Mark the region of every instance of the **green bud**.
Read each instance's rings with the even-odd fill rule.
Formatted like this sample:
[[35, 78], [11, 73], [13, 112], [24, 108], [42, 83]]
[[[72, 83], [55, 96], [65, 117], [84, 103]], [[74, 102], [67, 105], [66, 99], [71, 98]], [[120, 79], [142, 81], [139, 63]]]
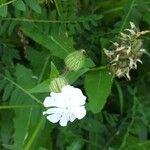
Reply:
[[84, 64], [85, 58], [84, 54], [82, 54], [86, 51], [82, 49], [83, 50], [77, 51], [76, 51], [68, 55], [65, 59], [65, 64], [70, 71], [76, 71], [82, 68]]
[[57, 77], [59, 78], [55, 78], [55, 79], [51, 81], [50, 86], [50, 91], [53, 92], [57, 93], [61, 92], [62, 87], [66, 85], [68, 85], [68, 84], [67, 80], [63, 77]]

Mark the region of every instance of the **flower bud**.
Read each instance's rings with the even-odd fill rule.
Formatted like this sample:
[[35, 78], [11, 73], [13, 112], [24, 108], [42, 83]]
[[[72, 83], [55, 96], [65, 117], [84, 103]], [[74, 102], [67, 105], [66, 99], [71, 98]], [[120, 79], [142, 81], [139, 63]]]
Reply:
[[57, 77], [59, 78], [55, 78], [55, 79], [51, 81], [50, 86], [50, 91], [53, 92], [57, 93], [61, 92], [62, 87], [66, 85], [68, 85], [68, 84], [67, 80], [63, 77]]
[[65, 64], [70, 71], [76, 71], [82, 68], [84, 64], [85, 57], [83, 53], [86, 51], [82, 49], [83, 50], [77, 51], [76, 51], [68, 55], [65, 59]]

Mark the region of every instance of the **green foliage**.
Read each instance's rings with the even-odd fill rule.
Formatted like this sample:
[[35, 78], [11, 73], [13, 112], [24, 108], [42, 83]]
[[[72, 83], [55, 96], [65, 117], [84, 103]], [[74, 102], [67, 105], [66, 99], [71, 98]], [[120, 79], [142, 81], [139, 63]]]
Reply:
[[[75, 0], [0, 0], [0, 150], [74, 150], [81, 150], [85, 149], [90, 150], [150, 150], [150, 101], [150, 78], [149, 61], [150, 34], [144, 35], [143, 40], [143, 46], [148, 52], [142, 57], [143, 65], [138, 64], [138, 69], [130, 71], [131, 81], [127, 81], [124, 77], [120, 79], [112, 77], [107, 69], [107, 61], [102, 48], [108, 48], [110, 41], [116, 41], [118, 33], [123, 30], [128, 26], [130, 21], [134, 22], [140, 30], [150, 30], [150, 4], [149, 0]], [[87, 97], [87, 101], [86, 105], [87, 113], [85, 117], [81, 120], [76, 120], [64, 128], [56, 124], [52, 124], [42, 115], [43, 107], [43, 101], [49, 94], [49, 85], [52, 80], [62, 74], [71, 85], [80, 88]], [[85, 62], [83, 67], [77, 71], [68, 71], [65, 66], [64, 59], [71, 53], [85, 48]]]
[[102, 69], [100, 67], [100, 70], [92, 71], [88, 73], [87, 74], [85, 81], [85, 89], [88, 97], [89, 103], [89, 111], [90, 109], [93, 113], [97, 113], [101, 111], [103, 107], [106, 102], [108, 95], [110, 94], [112, 82], [112, 78], [107, 69], [106, 68]]

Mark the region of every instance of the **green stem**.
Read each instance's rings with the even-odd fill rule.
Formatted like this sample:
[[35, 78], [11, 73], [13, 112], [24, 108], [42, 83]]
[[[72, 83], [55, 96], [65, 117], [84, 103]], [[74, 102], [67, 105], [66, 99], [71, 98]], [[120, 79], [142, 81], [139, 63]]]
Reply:
[[18, 0], [11, 0], [11, 1], [4, 3], [1, 4], [0, 7], [1, 8], [10, 4]]
[[57, 0], [54, 0], [55, 5], [59, 16], [61, 16], [60, 11]]
[[37, 108], [35, 107], [39, 108], [41, 106], [39, 105], [9, 105], [11, 106], [7, 105], [2, 105], [1, 107], [0, 105], [0, 110], [3, 109], [10, 109], [23, 108], [30, 108], [34, 107]]
[[31, 136], [31, 137], [28, 141], [24, 148], [24, 150], [30, 150], [30, 146], [31, 147], [33, 142], [38, 134], [38, 133], [41, 129], [44, 123], [45, 123], [45, 119], [46, 118], [42, 117], [36, 128]]

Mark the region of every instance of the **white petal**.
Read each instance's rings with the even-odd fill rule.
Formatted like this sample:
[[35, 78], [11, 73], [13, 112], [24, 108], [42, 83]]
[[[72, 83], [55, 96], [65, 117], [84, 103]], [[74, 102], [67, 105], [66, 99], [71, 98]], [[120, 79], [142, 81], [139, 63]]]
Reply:
[[76, 118], [74, 114], [72, 112], [69, 116], [70, 123], [71, 122], [73, 122]]
[[62, 108], [66, 106], [65, 104], [66, 104], [65, 100], [66, 102], [66, 96], [63, 95], [61, 91], [61, 93], [57, 93], [51, 92], [51, 96], [53, 100], [54, 98], [54, 105], [52, 106], [56, 107], [54, 106]]
[[111, 63], [114, 62], [118, 61], [120, 56], [119, 53], [111, 62]]
[[141, 52], [145, 53], [147, 51], [144, 49], [140, 49], [140, 53]]
[[43, 103], [45, 107], [48, 107], [55, 106], [55, 101], [50, 97], [46, 97]]
[[84, 105], [86, 100], [86, 96], [83, 95], [82, 91], [78, 88], [73, 87], [73, 86], [68, 85], [63, 87], [60, 93], [57, 93], [51, 92], [50, 97], [46, 97], [44, 101], [44, 106], [47, 107], [51, 107], [42, 113], [44, 114], [42, 115], [48, 115], [47, 118], [50, 122], [55, 123], [59, 121], [59, 124], [62, 126], [67, 126], [68, 121], [73, 122], [76, 118], [81, 119], [86, 115], [86, 111]]
[[64, 112], [60, 120], [59, 124], [64, 127], [65, 125], [66, 127], [69, 120], [69, 114], [65, 112]]
[[129, 74], [129, 70], [126, 74], [127, 77], [130, 81], [131, 79]]
[[47, 117], [48, 120], [53, 123], [57, 123], [60, 119], [62, 114], [60, 113], [56, 113], [52, 114], [48, 116]]
[[133, 22], [132, 22], [130, 22], [130, 25], [132, 29], [137, 27], [135, 25]]
[[119, 47], [115, 50], [117, 51], [121, 51], [125, 49], [125, 47], [123, 46]]
[[140, 62], [142, 65], [143, 62], [139, 59], [137, 59], [137, 62]]
[[79, 88], [75, 88], [72, 86], [67, 85], [66, 87], [65, 85], [62, 89], [62, 93], [66, 98], [68, 101], [65, 102], [68, 103], [69, 100], [70, 102], [71, 103], [73, 104], [71, 105], [84, 105], [86, 100], [86, 98], [82, 93], [82, 92]]
[[75, 110], [73, 112], [76, 117], [76, 118], [81, 119], [86, 115], [86, 110], [84, 106], [79, 107], [73, 109]]
[[59, 93], [51, 92], [50, 95], [55, 101], [59, 100], [61, 97], [61, 93]]
[[135, 35], [136, 34], [134, 30], [130, 29], [126, 29], [124, 30], [128, 31], [133, 35]]
[[43, 115], [47, 114], [47, 111], [45, 111], [44, 110]]
[[63, 112], [63, 109], [61, 108], [49, 108], [48, 110], [43, 112], [43, 115], [48, 114], [61, 113]]
[[120, 45], [116, 42], [114, 42], [113, 45], [117, 47]]
[[71, 99], [70, 98], [72, 105], [76, 106], [80, 106], [85, 104], [86, 99], [86, 95], [85, 97], [82, 93], [79, 92], [78, 94], [78, 91], [75, 91], [75, 92]]

